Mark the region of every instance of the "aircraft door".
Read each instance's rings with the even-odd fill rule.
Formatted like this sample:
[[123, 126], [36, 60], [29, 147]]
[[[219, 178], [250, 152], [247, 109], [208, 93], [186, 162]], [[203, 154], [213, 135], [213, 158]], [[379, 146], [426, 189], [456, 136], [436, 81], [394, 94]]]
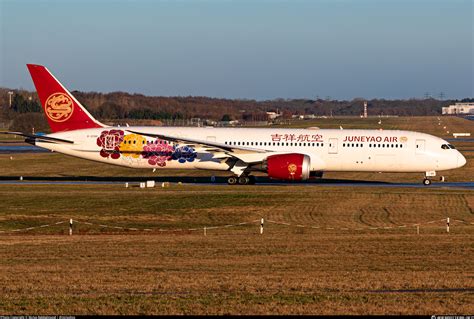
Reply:
[[337, 154], [338, 152], [338, 139], [336, 138], [330, 138], [329, 141], [329, 146], [328, 153], [331, 154]]
[[425, 140], [421, 139], [417, 139], [416, 142], [415, 150], [415, 154], [424, 154], [425, 150]]

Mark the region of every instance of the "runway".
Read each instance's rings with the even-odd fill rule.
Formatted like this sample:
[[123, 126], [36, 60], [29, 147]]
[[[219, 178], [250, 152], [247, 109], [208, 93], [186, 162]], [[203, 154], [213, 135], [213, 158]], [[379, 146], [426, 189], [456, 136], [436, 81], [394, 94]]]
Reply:
[[[139, 187], [140, 182], [145, 182], [148, 180], [153, 180], [156, 182], [155, 187], [160, 188], [162, 182], [169, 182], [172, 184], [178, 184], [179, 182], [189, 185], [215, 185], [227, 187], [247, 187], [240, 185], [228, 185], [224, 178], [216, 178], [213, 183], [210, 178], [205, 177], [199, 178], [193, 178], [187, 177], [179, 178], [175, 177], [171, 178], [154, 178], [138, 180], [129, 178], [121, 180], [66, 180], [62, 178], [52, 179], [53, 178], [39, 180], [39, 178], [33, 178], [31, 179], [23, 178], [23, 180], [18, 179], [5, 179], [5, 177], [0, 177], [0, 185], [124, 185], [128, 183], [129, 187]], [[316, 187], [321, 186], [344, 187], [364, 187], [387, 188], [412, 188], [435, 189], [463, 189], [474, 190], [474, 182], [434, 182], [430, 185], [426, 186], [421, 183], [394, 183], [371, 181], [333, 180], [326, 179], [314, 181], [284, 183], [286, 182], [273, 181], [267, 178], [257, 179], [256, 184], [250, 186], [297, 186]], [[175, 179], [182, 179], [178, 181]]]

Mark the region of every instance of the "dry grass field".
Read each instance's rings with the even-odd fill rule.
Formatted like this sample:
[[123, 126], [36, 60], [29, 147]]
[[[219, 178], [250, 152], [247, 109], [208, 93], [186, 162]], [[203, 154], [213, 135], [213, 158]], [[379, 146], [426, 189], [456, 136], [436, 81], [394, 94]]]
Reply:
[[[325, 184], [248, 186], [199, 185], [185, 184], [145, 189], [115, 185], [0, 185], [0, 314], [308, 314], [473, 314], [474, 310], [474, 195], [473, 190], [450, 188], [349, 187]], [[41, 176], [45, 177], [96, 176], [153, 177], [153, 173], [104, 165], [50, 153], [0, 155], [0, 176]], [[330, 178], [374, 180], [421, 181], [419, 174], [331, 173]], [[469, 160], [465, 167], [446, 173], [448, 181], [473, 181], [474, 173], [472, 143], [454, 142]], [[393, 127], [430, 132], [440, 136], [436, 118], [388, 118], [394, 121]], [[441, 118], [456, 130], [472, 131], [472, 122], [456, 118]], [[162, 171], [159, 175], [176, 176], [207, 173]], [[68, 220], [75, 219], [73, 236], [68, 236]], [[260, 218], [265, 220], [264, 234], [259, 234]], [[446, 232], [446, 217], [450, 218], [450, 233]]]
[[[62, 221], [67, 223], [50, 227], [0, 235], [0, 314], [47, 314], [56, 313], [79, 314], [439, 314], [465, 314], [474, 312], [474, 223], [474, 192], [465, 190], [344, 188], [317, 186], [256, 186], [240, 187], [183, 185], [166, 188], [144, 189], [110, 185], [34, 186], [0, 186], [0, 230], [32, 227]], [[95, 224], [76, 223], [72, 237], [68, 235], [68, 218]], [[208, 229], [205, 236], [202, 228], [248, 222], [252, 224], [225, 228]], [[139, 228], [135, 231], [98, 227], [102, 225]], [[264, 234], [260, 235], [258, 221], [262, 217], [266, 219]], [[446, 233], [445, 217], [451, 218], [450, 233]], [[419, 235], [413, 225], [421, 222]], [[284, 222], [291, 225], [274, 224], [269, 221]]]

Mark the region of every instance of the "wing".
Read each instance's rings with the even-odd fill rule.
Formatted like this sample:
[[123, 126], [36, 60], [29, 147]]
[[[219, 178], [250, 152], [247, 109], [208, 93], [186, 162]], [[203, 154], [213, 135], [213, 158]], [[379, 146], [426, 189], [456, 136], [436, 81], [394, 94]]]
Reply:
[[29, 134], [20, 132], [0, 132], [2, 134], [16, 135], [26, 137], [25, 141], [29, 143], [34, 142], [42, 142], [60, 144], [64, 143], [69, 144], [74, 144], [74, 141], [67, 140], [58, 138], [50, 137], [46, 135]]
[[126, 130], [129, 132], [141, 135], [184, 144], [196, 147], [196, 146], [201, 148], [207, 152], [213, 153], [215, 158], [234, 157], [246, 163], [257, 163], [263, 161], [268, 155], [268, 153], [273, 153], [273, 151], [263, 149], [232, 145], [197, 139], [189, 138], [183, 138], [169, 135], [148, 133], [131, 130]]

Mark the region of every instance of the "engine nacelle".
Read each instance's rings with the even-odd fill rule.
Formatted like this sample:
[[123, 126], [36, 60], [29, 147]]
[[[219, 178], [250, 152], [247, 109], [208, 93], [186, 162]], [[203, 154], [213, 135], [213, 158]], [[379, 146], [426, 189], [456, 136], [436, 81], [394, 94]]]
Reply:
[[290, 180], [295, 180], [299, 181], [308, 179], [310, 175], [310, 157], [307, 155], [295, 153], [290, 154], [272, 155], [267, 158], [267, 173], [269, 177], [273, 179]]

